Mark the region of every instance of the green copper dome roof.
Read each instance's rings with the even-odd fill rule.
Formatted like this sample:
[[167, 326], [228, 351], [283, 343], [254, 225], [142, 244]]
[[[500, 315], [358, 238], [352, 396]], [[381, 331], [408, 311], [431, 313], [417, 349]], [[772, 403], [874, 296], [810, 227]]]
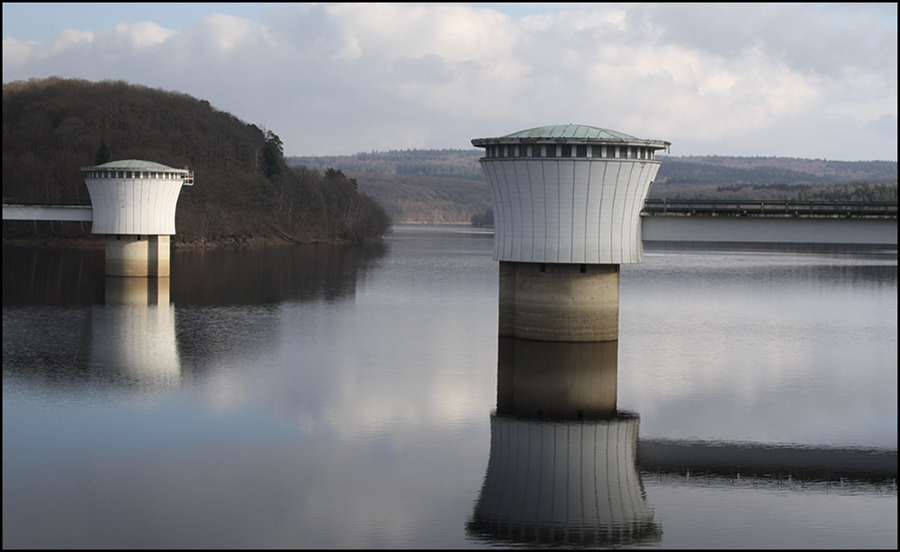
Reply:
[[568, 125], [554, 125], [534, 128], [517, 132], [502, 137], [500, 138], [535, 139], [577, 138], [586, 139], [611, 140], [639, 140], [636, 137], [612, 130], [584, 125], [566, 124]]
[[503, 136], [492, 138], [478, 138], [471, 140], [472, 144], [477, 147], [486, 147], [491, 144], [506, 143], [514, 143], [520, 141], [534, 141], [543, 140], [566, 141], [570, 140], [575, 143], [598, 142], [624, 142], [630, 145], [647, 146], [657, 149], [662, 149], [670, 146], [669, 142], [658, 140], [646, 140], [613, 130], [585, 125], [568, 124], [544, 126], [520, 131]]
[[143, 160], [130, 159], [124, 160], [113, 161], [96, 166], [90, 167], [86, 167], [83, 169], [102, 169], [106, 170], [110, 169], [117, 170], [153, 170], [157, 171], [166, 170], [177, 171], [185, 169], [177, 169], [157, 163]]

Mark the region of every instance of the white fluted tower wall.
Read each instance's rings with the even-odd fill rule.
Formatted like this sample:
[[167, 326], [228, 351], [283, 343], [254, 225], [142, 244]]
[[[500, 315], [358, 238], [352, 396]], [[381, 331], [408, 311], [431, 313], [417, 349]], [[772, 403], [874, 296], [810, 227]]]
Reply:
[[664, 149], [670, 144], [656, 140], [643, 140], [611, 130], [579, 125], [561, 125], [528, 130], [497, 138], [475, 139], [472, 144], [486, 149], [480, 161], [491, 193], [495, 228], [494, 260], [515, 262], [597, 264], [639, 263], [642, 259], [640, 213], [660, 165], [655, 155], [655, 150]]

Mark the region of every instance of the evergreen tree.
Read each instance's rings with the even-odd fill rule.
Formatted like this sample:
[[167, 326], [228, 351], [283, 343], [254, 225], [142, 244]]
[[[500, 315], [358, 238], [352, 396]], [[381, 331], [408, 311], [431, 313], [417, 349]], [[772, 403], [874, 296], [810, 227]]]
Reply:
[[95, 166], [101, 165], [111, 161], [111, 155], [110, 151], [105, 142], [101, 140], [101, 143], [96, 153], [94, 162]]
[[338, 170], [330, 167], [325, 170], [324, 176], [326, 180], [334, 181], [335, 180], [345, 180], [346, 177], [342, 170]]
[[270, 181], [274, 182], [277, 177], [282, 173], [283, 155], [283, 144], [279, 137], [269, 129], [265, 135], [265, 144], [263, 148], [263, 158], [265, 165], [265, 175]]

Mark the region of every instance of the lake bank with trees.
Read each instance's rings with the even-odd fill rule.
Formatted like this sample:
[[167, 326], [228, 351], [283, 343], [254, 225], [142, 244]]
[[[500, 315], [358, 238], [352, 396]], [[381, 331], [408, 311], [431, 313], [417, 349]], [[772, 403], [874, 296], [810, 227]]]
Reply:
[[[172, 240], [174, 247], [238, 245], [253, 243], [312, 243], [335, 242], [358, 243], [379, 239], [390, 228], [391, 219], [374, 199], [358, 190], [357, 183], [338, 169], [321, 171], [286, 165], [282, 143], [276, 132], [249, 124], [192, 96], [115, 81], [93, 82], [55, 77], [3, 84], [3, 197], [50, 201], [83, 201], [90, 198], [80, 168], [94, 165], [101, 159], [142, 159], [173, 167], [189, 167], [195, 174], [197, 184], [180, 192], [176, 214], [176, 234]], [[93, 241], [89, 224], [3, 221], [3, 240]]]

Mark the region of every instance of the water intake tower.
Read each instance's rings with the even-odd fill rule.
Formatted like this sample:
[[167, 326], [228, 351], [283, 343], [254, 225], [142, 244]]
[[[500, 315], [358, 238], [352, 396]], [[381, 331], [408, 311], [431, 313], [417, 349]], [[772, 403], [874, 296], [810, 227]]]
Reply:
[[495, 226], [494, 259], [500, 261], [499, 335], [548, 341], [612, 341], [618, 338], [619, 264], [642, 262], [642, 250], [640, 213], [660, 165], [654, 153], [670, 146], [670, 142], [641, 139], [609, 129], [570, 124], [534, 128], [495, 138], [472, 139], [472, 145], [486, 149], [480, 162], [491, 192]]
[[170, 236], [175, 234], [175, 218], [176, 204], [182, 185], [193, 185], [193, 173], [186, 169], [175, 169], [158, 163], [131, 159], [115, 161], [91, 167], [82, 167], [92, 204], [92, 234], [106, 234], [105, 268], [106, 276], [170, 277]]

